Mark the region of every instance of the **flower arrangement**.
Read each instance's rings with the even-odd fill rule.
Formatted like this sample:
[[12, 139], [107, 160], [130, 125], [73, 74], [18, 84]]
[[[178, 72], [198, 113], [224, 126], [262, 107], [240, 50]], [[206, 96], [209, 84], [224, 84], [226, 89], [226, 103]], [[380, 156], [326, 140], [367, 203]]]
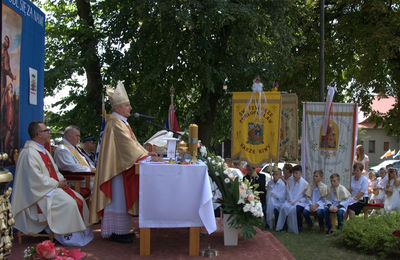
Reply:
[[218, 202], [221, 203], [224, 213], [231, 214], [229, 221], [232, 227], [241, 230], [241, 234], [247, 239], [252, 239], [256, 232], [254, 227], [262, 228], [263, 224], [262, 216], [263, 216], [262, 206], [258, 197], [260, 192], [256, 191], [258, 184], [252, 185], [247, 179], [241, 180], [233, 173], [226, 166], [223, 158], [207, 152], [206, 148], [203, 145], [200, 149], [200, 153], [199, 158], [207, 164], [210, 178], [214, 181], [222, 195]]
[[55, 244], [48, 240], [46, 240], [35, 246], [30, 246], [24, 250], [24, 259], [35, 260], [78, 260], [86, 258], [86, 253], [80, 251], [80, 249], [75, 249], [67, 250], [63, 247], [55, 247]]

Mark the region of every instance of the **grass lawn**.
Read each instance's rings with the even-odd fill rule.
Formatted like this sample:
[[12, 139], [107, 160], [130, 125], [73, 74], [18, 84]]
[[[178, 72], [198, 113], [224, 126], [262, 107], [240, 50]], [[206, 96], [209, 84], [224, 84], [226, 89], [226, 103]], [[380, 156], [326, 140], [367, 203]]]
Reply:
[[271, 233], [282, 243], [297, 260], [324, 260], [339, 259], [364, 260], [381, 259], [378, 255], [369, 255], [363, 254], [355, 250], [351, 250], [339, 245], [334, 242], [334, 235], [327, 236], [327, 235], [319, 233], [319, 229], [316, 227], [310, 232], [304, 232], [297, 235], [292, 233], [271, 231]]

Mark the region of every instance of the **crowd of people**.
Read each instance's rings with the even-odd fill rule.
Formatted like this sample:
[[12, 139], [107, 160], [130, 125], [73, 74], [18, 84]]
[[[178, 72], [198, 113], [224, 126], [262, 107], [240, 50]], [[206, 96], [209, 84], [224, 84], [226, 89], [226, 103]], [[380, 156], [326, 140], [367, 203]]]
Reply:
[[[64, 245], [84, 246], [94, 238], [90, 225], [101, 222], [101, 234], [103, 238], [122, 243], [132, 243], [131, 216], [138, 215], [139, 178], [134, 169], [135, 163], [147, 161], [161, 161], [157, 154], [149, 152], [139, 143], [127, 121], [132, 109], [124, 87], [120, 81], [115, 89], [107, 88], [107, 93], [111, 101], [112, 111], [107, 117], [97, 161], [95, 164], [94, 152], [96, 145], [94, 137], [90, 136], [82, 140], [80, 148], [80, 129], [76, 126], [68, 126], [64, 131], [64, 138], [55, 151], [54, 156], [45, 148], [50, 136], [50, 130], [42, 121], [34, 121], [29, 124], [28, 131], [31, 140], [26, 141], [17, 162], [12, 198], [12, 209], [15, 220], [15, 227], [25, 234], [45, 232], [53, 232], [57, 240]], [[284, 164], [283, 171], [275, 166], [272, 172], [272, 178], [269, 182], [263, 174], [257, 173], [255, 165], [248, 164], [247, 179], [252, 183], [257, 183], [267, 228], [297, 233], [303, 231], [303, 217], [309, 231], [313, 226], [312, 215], [317, 216], [320, 231], [332, 232], [330, 217], [332, 212], [337, 214], [338, 229], [342, 226], [345, 219], [359, 214], [368, 201], [384, 204], [384, 211], [388, 212], [400, 208], [400, 181], [396, 168], [380, 169], [378, 179], [372, 171], [368, 175], [365, 170], [369, 161], [362, 148], [357, 147], [357, 160], [354, 164], [351, 183], [351, 194], [340, 182], [339, 174], [330, 174], [330, 185], [324, 184], [322, 180], [324, 174], [322, 170], [316, 170], [313, 175], [313, 180], [309, 184], [303, 177], [301, 165]], [[60, 171], [77, 172], [90, 172], [94, 177], [89, 187], [92, 191], [90, 210], [81, 195], [72, 189]]]
[[[265, 205], [265, 221], [267, 229], [274, 229], [277, 231], [286, 230], [289, 232], [298, 233], [303, 231], [303, 221], [305, 221], [307, 231], [311, 230], [313, 226], [313, 221], [311, 216], [315, 216], [318, 220], [318, 224], [320, 231], [329, 234], [333, 233], [333, 229], [331, 219], [332, 213], [336, 214], [338, 229], [342, 227], [345, 220], [359, 214], [363, 211], [363, 207], [369, 203], [373, 203], [382, 205], [382, 213], [387, 213], [393, 210], [400, 209], [400, 180], [397, 170], [391, 165], [380, 169], [377, 178], [375, 173], [371, 171], [367, 173], [364, 169], [365, 162], [355, 161], [352, 173], [350, 191], [340, 183], [340, 175], [336, 173], [329, 175], [330, 183], [326, 184], [322, 182], [324, 174], [322, 170], [314, 170], [312, 182], [308, 183], [303, 177], [302, 167], [299, 165], [284, 164], [283, 171], [277, 167], [272, 170], [272, 179], [266, 183], [266, 196], [260, 198], [261, 202]], [[256, 183], [254, 176], [251, 179]], [[259, 177], [264, 174], [258, 173]]]

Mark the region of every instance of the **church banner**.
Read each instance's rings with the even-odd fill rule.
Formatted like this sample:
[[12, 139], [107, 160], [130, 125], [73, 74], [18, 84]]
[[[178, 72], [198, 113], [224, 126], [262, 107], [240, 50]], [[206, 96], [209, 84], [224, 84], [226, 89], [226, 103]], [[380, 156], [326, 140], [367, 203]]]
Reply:
[[281, 97], [280, 92], [275, 91], [271, 92], [262, 92], [267, 99], [255, 97], [252, 101], [253, 92], [233, 92], [232, 103], [232, 160], [243, 160], [253, 164], [260, 165], [266, 162], [279, 160], [279, 125], [280, 119]]
[[[1, 116], [0, 125], [0, 134], [3, 144], [3, 152], [8, 153], [8, 160], [3, 163], [10, 171], [14, 171], [15, 162], [13, 156], [15, 152], [24, 146], [26, 140], [30, 139], [27, 129], [30, 122], [34, 120], [43, 120], [44, 96], [44, 72], [45, 42], [45, 14], [29, 0], [2, 0], [1, 31], [2, 56], [1, 69], [1, 89], [0, 112]], [[36, 105], [31, 103], [30, 94], [33, 87], [36, 91]], [[35, 69], [35, 80], [32, 79], [31, 68]]]
[[303, 105], [302, 145], [301, 158], [303, 169], [303, 175], [308, 182], [312, 182], [313, 174], [315, 170], [323, 170], [323, 182], [330, 186], [330, 175], [336, 173], [340, 175], [340, 183], [350, 190], [350, 184], [352, 168], [356, 142], [357, 130], [357, 104], [349, 103], [333, 103], [326, 136], [322, 136], [323, 122], [324, 117], [325, 103], [321, 102], [304, 102]]
[[298, 147], [299, 147], [298, 140], [298, 99], [296, 94], [286, 93], [281, 93], [281, 108], [280, 131], [280, 135], [279, 158], [282, 160], [289, 161], [293, 162], [297, 160], [299, 156]]

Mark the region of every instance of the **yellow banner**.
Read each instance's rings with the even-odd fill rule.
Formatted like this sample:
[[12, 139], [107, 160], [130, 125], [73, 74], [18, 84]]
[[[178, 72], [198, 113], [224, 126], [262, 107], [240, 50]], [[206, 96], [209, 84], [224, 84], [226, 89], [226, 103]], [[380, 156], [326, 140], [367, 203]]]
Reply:
[[[259, 94], [254, 94], [251, 101], [252, 92], [233, 92], [232, 103], [232, 160], [243, 160], [253, 164], [260, 165], [265, 162], [274, 161], [279, 161], [279, 146], [280, 140], [279, 129], [281, 102], [281, 96], [280, 92], [264, 92], [268, 102], [265, 103], [264, 98], [259, 99]], [[260, 121], [256, 111], [261, 108], [262, 116]], [[261, 105], [257, 105], [260, 100]], [[247, 114], [245, 112], [247, 106]]]

